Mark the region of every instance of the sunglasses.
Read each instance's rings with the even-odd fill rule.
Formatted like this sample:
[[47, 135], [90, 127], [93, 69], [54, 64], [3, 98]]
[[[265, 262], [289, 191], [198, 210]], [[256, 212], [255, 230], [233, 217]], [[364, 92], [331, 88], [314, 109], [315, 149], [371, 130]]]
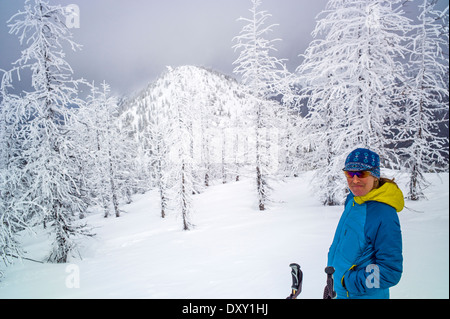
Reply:
[[369, 171], [344, 171], [345, 174], [347, 178], [354, 178], [352, 177], [357, 176], [359, 178], [366, 178], [370, 176], [371, 174], [371, 172]]

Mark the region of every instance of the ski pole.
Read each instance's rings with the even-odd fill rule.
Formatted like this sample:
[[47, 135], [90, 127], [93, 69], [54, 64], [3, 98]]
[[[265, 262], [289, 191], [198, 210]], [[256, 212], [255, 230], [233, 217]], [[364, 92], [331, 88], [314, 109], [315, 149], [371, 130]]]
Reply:
[[327, 284], [324, 290], [323, 299], [333, 299], [336, 297], [336, 293], [334, 290], [334, 282], [333, 275], [335, 271], [336, 270], [332, 267], [330, 266], [325, 268], [325, 272], [327, 275]]
[[292, 281], [292, 291], [289, 297], [285, 298], [288, 299], [296, 299], [301, 292], [302, 288], [302, 280], [303, 274], [301, 270], [299, 265], [295, 263], [291, 263], [290, 265], [291, 269]]

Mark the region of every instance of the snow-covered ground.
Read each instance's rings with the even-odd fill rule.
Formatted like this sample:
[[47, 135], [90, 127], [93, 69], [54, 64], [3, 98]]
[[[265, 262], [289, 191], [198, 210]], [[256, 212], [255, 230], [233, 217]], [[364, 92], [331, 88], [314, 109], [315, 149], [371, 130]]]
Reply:
[[[165, 219], [159, 217], [156, 191], [134, 197], [132, 204], [122, 206], [122, 217], [105, 219], [101, 213], [93, 213], [87, 219], [98, 235], [86, 242], [82, 249], [83, 260], [72, 260], [70, 264], [42, 264], [26, 260], [4, 270], [0, 283], [0, 298], [168, 298], [273, 299], [284, 299], [290, 294], [291, 278], [289, 264], [293, 262], [300, 264], [304, 274], [303, 291], [299, 298], [321, 298], [326, 280], [324, 271], [328, 249], [343, 207], [322, 207], [308, 189], [311, 172], [299, 177], [273, 183], [273, 200], [268, 211], [258, 212], [252, 179], [210, 187], [204, 193], [195, 196], [193, 221], [196, 226], [193, 231], [182, 231], [182, 219], [172, 214]], [[400, 283], [391, 290], [391, 298], [449, 298], [449, 174], [427, 175], [432, 184], [427, 190], [428, 201], [406, 202], [407, 208], [400, 213], [404, 251], [404, 272]], [[23, 238], [29, 258], [42, 260], [47, 250], [47, 237], [43, 234]], [[406, 182], [400, 174], [396, 180], [404, 187]]]

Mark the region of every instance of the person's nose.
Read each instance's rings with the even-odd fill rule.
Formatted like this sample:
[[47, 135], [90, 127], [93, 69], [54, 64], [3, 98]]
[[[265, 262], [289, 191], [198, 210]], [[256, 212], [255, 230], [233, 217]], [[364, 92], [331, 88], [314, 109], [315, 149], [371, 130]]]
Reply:
[[360, 180], [355, 174], [352, 179], [352, 182], [355, 183], [359, 183], [360, 181]]

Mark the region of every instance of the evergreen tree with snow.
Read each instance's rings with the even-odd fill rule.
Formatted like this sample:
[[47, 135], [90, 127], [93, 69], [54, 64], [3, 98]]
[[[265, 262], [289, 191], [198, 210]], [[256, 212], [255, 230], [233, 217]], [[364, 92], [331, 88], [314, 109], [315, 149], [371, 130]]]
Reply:
[[7, 266], [13, 263], [14, 258], [19, 258], [23, 256], [23, 251], [16, 237], [18, 232], [26, 228], [26, 215], [22, 214], [20, 208], [22, 204], [18, 195], [22, 192], [20, 180], [20, 173], [19, 169], [21, 165], [17, 155], [20, 151], [20, 119], [18, 116], [21, 110], [21, 100], [16, 96], [7, 91], [12, 88], [11, 81], [12, 71], [8, 71], [0, 70], [2, 75], [0, 85], [0, 257]]
[[86, 148], [85, 153], [91, 156], [84, 159], [87, 170], [88, 187], [93, 198], [91, 202], [99, 205], [104, 210], [104, 217], [108, 217], [112, 208], [116, 218], [120, 216], [119, 204], [120, 194], [119, 195], [118, 158], [124, 159], [116, 153], [124, 152], [125, 145], [119, 145], [121, 142], [120, 135], [117, 128], [117, 99], [110, 95], [110, 87], [104, 81], [99, 88], [92, 84], [91, 91], [86, 100], [86, 106], [79, 108], [78, 112], [79, 122], [82, 123], [78, 131], [78, 136], [82, 141], [78, 140], [78, 144], [82, 145]]
[[193, 225], [191, 219], [192, 219], [194, 184], [192, 148], [191, 147], [193, 139], [192, 130], [192, 120], [190, 106], [190, 99], [185, 96], [187, 93], [180, 89], [176, 97], [176, 102], [171, 108], [171, 117], [175, 120], [172, 122], [171, 137], [169, 138], [171, 153], [169, 156], [170, 159], [171, 173], [174, 183], [174, 200], [175, 208], [180, 212], [183, 223], [183, 230], [190, 230]]
[[63, 43], [75, 50], [79, 48], [65, 24], [65, 9], [60, 6], [52, 6], [43, 0], [26, 0], [25, 11], [15, 14], [9, 21], [10, 33], [18, 35], [21, 45], [26, 46], [21, 57], [16, 63], [22, 67], [30, 69], [32, 91], [26, 93], [22, 98], [27, 110], [27, 116], [23, 124], [27, 134], [23, 136], [21, 158], [22, 164], [22, 183], [26, 183], [26, 193], [21, 195], [29, 200], [28, 210], [22, 213], [27, 214], [31, 211], [48, 230], [52, 238], [53, 247], [48, 258], [48, 262], [64, 263], [77, 252], [77, 238], [93, 235], [87, 230], [86, 225], [80, 223], [79, 216], [86, 211], [86, 203], [82, 200], [78, 182], [77, 159], [73, 156], [76, 152], [76, 146], [71, 142], [70, 135], [74, 133], [72, 129], [75, 121], [73, 105], [77, 103], [77, 82], [71, 79], [72, 70], [69, 64], [64, 60]]
[[449, 95], [448, 88], [448, 58], [444, 54], [444, 50], [448, 48], [448, 32], [443, 33], [445, 24], [442, 24], [446, 13], [448, 17], [448, 6], [444, 13], [434, 9], [438, 0], [423, 0], [419, 7], [420, 13], [418, 17], [419, 23], [415, 26], [411, 40], [408, 47], [411, 51], [408, 64], [412, 73], [410, 88], [406, 103], [405, 112], [408, 116], [402, 124], [396, 137], [397, 143], [407, 143], [408, 147], [401, 148], [402, 155], [406, 162], [405, 166], [409, 171], [410, 177], [407, 198], [413, 200], [424, 198], [424, 190], [429, 184], [425, 178], [424, 173], [439, 170], [448, 166], [448, 138], [438, 135], [441, 125], [448, 125], [448, 99]]
[[283, 60], [277, 58], [270, 54], [275, 50], [275, 42], [280, 39], [269, 40], [265, 38], [273, 29], [276, 25], [266, 25], [268, 19], [272, 16], [266, 11], [260, 11], [261, 0], [251, 0], [252, 6], [250, 10], [251, 14], [250, 18], [239, 18], [238, 21], [242, 21], [246, 24], [241, 31], [233, 40], [237, 43], [232, 47], [236, 50], [241, 50], [238, 59], [232, 63], [236, 65], [234, 72], [242, 76], [242, 82], [245, 86], [249, 95], [249, 100], [254, 104], [253, 113], [256, 139], [255, 160], [256, 181], [258, 198], [258, 204], [261, 211], [265, 210], [268, 198], [269, 188], [268, 182], [270, 161], [268, 157], [271, 145], [269, 141], [266, 137], [267, 130], [271, 128], [271, 121], [274, 117], [274, 111], [270, 99], [276, 96], [282, 92], [282, 88], [285, 84], [286, 70]]
[[404, 44], [405, 35], [411, 30], [411, 23], [399, 8], [401, 1], [359, 0], [330, 0], [325, 11], [320, 14], [313, 34], [314, 38], [303, 56], [305, 61], [296, 69], [304, 86], [304, 93], [308, 98], [308, 121], [305, 121], [314, 152], [311, 160], [319, 167], [315, 179], [317, 192], [325, 205], [337, 205], [343, 202], [345, 187], [341, 170], [346, 154], [357, 147], [369, 148], [381, 155], [384, 165], [392, 165], [391, 160], [397, 154], [386, 146], [392, 142], [389, 134], [394, 124], [392, 120], [402, 118], [401, 110], [394, 104], [402, 93], [405, 80], [403, 64], [399, 61], [405, 56], [406, 50]]
[[[150, 110], [154, 116], [151, 116], [152, 122], [149, 126], [149, 132], [147, 136], [149, 145], [148, 151], [148, 155], [150, 159], [149, 164], [154, 173], [154, 177], [159, 194], [161, 218], [165, 218], [168, 209], [169, 191], [168, 179], [166, 175], [167, 170], [168, 150], [166, 146], [166, 142], [164, 138], [164, 134], [170, 134], [170, 126], [164, 117], [159, 116], [160, 113], [154, 110]], [[164, 106], [160, 108], [164, 111]]]
[[145, 155], [145, 162], [151, 177], [152, 184], [157, 188], [159, 194], [160, 206], [160, 214], [161, 218], [165, 218], [169, 209], [170, 191], [171, 179], [170, 181], [169, 151], [167, 137], [171, 135], [172, 129], [168, 114], [170, 109], [166, 100], [162, 100], [155, 97], [159, 92], [146, 92], [135, 102], [143, 112], [141, 114], [145, 124], [141, 126], [140, 139], [140, 144]]

